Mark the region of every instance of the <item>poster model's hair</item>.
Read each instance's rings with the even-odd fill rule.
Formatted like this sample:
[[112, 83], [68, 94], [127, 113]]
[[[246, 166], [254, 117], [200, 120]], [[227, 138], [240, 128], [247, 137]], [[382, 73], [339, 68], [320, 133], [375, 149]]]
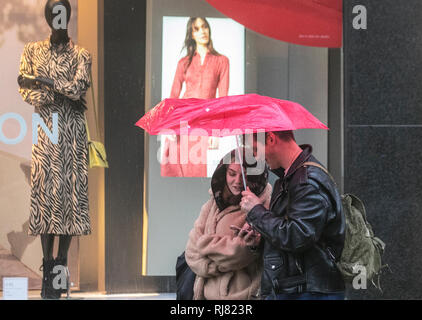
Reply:
[[221, 55], [214, 49], [211, 34], [211, 29], [209, 24], [205, 17], [192, 17], [188, 20], [187, 27], [186, 35], [185, 39], [184, 46], [182, 50], [186, 48], [187, 52], [187, 56], [189, 57], [188, 62], [185, 68], [185, 72], [189, 67], [195, 54], [196, 50], [196, 42], [193, 38], [193, 26], [197, 19], [199, 19], [203, 20], [205, 24], [209, 31], [209, 41], [207, 46], [210, 53], [214, 55]]

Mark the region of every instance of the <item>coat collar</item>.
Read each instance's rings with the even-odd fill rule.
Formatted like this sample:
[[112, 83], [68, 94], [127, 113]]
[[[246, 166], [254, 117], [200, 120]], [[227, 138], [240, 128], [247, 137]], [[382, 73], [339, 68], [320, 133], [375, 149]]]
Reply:
[[55, 50], [60, 53], [61, 52], [71, 50], [74, 48], [74, 44], [71, 38], [69, 36], [69, 40], [67, 43], [59, 44], [60, 45], [53, 44], [51, 43], [50, 38], [52, 36], [50, 36], [44, 40], [44, 44], [47, 48], [51, 50]]
[[279, 177], [282, 178], [286, 178], [286, 179], [291, 176], [294, 172], [306, 162], [312, 154], [312, 146], [307, 144], [303, 144], [305, 145], [300, 145], [300, 148], [303, 150], [292, 164], [289, 169], [286, 175], [285, 173], [285, 169], [281, 167], [273, 170], [270, 170]]

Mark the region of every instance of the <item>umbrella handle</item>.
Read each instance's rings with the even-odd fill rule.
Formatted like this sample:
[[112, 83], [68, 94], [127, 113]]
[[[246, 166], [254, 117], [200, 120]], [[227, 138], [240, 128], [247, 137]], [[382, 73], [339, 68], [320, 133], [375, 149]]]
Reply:
[[244, 175], [243, 165], [243, 161], [240, 150], [239, 139], [238, 141], [239, 137], [240, 136], [236, 136], [237, 149], [239, 158], [240, 159], [241, 167], [242, 176], [244, 188], [245, 192], [247, 189], [246, 184], [245, 173]]

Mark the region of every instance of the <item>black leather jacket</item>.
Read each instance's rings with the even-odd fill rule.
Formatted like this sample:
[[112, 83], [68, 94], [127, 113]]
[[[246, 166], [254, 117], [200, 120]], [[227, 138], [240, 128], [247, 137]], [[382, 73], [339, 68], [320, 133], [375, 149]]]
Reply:
[[303, 151], [291, 166], [286, 176], [282, 168], [272, 171], [280, 177], [274, 187], [269, 210], [261, 205], [255, 206], [247, 215], [247, 222], [262, 235], [261, 249], [263, 250], [264, 267], [261, 285], [261, 295], [264, 297], [272, 293], [292, 293], [311, 292], [330, 293], [341, 292], [345, 290], [344, 282], [341, 274], [336, 266], [335, 261], [339, 259], [344, 246], [345, 226], [345, 217], [342, 210], [341, 198], [335, 184], [323, 170], [314, 166], [302, 166], [307, 161], [319, 163], [311, 154], [313, 148], [309, 145], [303, 145]]

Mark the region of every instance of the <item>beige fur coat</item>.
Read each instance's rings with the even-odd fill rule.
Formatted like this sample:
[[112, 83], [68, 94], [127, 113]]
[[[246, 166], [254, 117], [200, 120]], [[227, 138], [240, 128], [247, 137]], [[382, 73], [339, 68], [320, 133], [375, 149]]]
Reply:
[[[253, 252], [247, 247], [243, 238], [236, 236], [230, 226], [235, 225], [241, 228], [245, 223], [246, 214], [241, 211], [239, 205], [226, 207], [222, 212], [218, 208], [212, 192], [210, 189], [211, 198], [202, 207], [199, 218], [195, 222], [194, 227], [191, 231], [185, 252], [186, 261], [197, 276], [194, 285], [194, 300], [204, 299], [211, 300], [239, 300], [256, 299], [260, 288], [261, 264], [259, 253]], [[272, 185], [268, 184], [259, 197], [268, 209], [272, 190]]]

